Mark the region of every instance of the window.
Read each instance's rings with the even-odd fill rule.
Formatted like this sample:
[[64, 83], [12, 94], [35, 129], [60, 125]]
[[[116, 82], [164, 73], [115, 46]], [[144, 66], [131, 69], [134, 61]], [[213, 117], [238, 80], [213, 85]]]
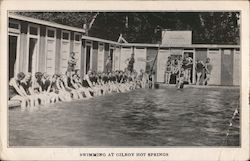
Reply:
[[38, 35], [38, 28], [36, 27], [30, 26], [29, 31], [30, 34], [33, 35]]
[[63, 32], [62, 35], [62, 39], [67, 40], [69, 40], [69, 33], [65, 32]]
[[55, 37], [55, 31], [53, 30], [48, 30], [47, 32], [47, 36], [53, 38]]
[[9, 32], [14, 33], [15, 33], [19, 34], [20, 32], [20, 24], [18, 22], [14, 21], [10, 21], [9, 24]]
[[99, 50], [100, 52], [104, 50], [104, 45], [103, 44], [99, 44]]
[[80, 41], [81, 39], [81, 35], [79, 34], [75, 34], [75, 41]]
[[19, 24], [18, 23], [10, 22], [9, 23], [9, 28], [18, 29], [19, 31]]

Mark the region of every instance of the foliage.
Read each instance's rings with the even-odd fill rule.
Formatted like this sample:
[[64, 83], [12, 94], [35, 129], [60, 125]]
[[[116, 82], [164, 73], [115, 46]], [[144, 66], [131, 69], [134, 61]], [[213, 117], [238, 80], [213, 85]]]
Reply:
[[[123, 34], [123, 37], [129, 42], [152, 43], [158, 42], [161, 36], [161, 29], [178, 30], [193, 30], [193, 43], [223, 44], [239, 44], [239, 31], [240, 26], [239, 22], [240, 12], [100, 12], [88, 32], [90, 36], [102, 38], [117, 41], [119, 34]], [[55, 22], [71, 26], [82, 28], [84, 24], [89, 24], [93, 19], [96, 12], [19, 12], [18, 14]]]

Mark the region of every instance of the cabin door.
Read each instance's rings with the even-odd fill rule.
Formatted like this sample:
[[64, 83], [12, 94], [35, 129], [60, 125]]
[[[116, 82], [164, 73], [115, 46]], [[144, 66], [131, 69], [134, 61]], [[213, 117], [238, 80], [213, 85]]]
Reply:
[[35, 72], [37, 72], [37, 67], [38, 61], [37, 63], [38, 53], [38, 39], [36, 38], [29, 38], [29, 50], [28, 65], [28, 72], [32, 73], [32, 75], [35, 75]]

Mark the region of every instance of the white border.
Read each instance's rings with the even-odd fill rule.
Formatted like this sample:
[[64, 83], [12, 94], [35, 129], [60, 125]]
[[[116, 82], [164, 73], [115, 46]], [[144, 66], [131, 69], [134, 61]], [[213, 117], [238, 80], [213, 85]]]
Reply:
[[[13, 0], [11, 1], [3, 1], [1, 4], [1, 25], [0, 29], [1, 35], [1, 49], [3, 54], [0, 55], [0, 70], [1, 74], [0, 81], [0, 88], [2, 93], [0, 98], [1, 106], [1, 147], [2, 145], [1, 158], [4, 160], [33, 160], [37, 159], [42, 160], [248, 160], [249, 158], [249, 103], [248, 99], [249, 89], [249, 1], [166, 1], [119, 1], [119, 5], [113, 5], [118, 4], [117, 1], [52, 1], [19, 1]], [[82, 11], [85, 10], [91, 11], [98, 10], [113, 10], [142, 11], [147, 10], [162, 11], [166, 10], [171, 11], [181, 11], [185, 10], [189, 11], [224, 10], [241, 10], [242, 25], [241, 44], [241, 70], [242, 75], [241, 84], [241, 97], [242, 133], [241, 137], [242, 143], [241, 148], [225, 148], [221, 147], [213, 148], [204, 147], [200, 148], [199, 147], [165, 148], [157, 148], [153, 147], [145, 148], [82, 148], [7, 148], [7, 129], [6, 124], [7, 118], [6, 114], [7, 98], [6, 92], [8, 87], [6, 78], [8, 74], [6, 68], [8, 64], [6, 57], [7, 47], [6, 43], [8, 32], [6, 23], [7, 21], [7, 10], [18, 10], [16, 9], [33, 10], [76, 10]], [[80, 157], [80, 152], [103, 152], [107, 153], [111, 152], [115, 153], [119, 152], [131, 152], [135, 153], [140, 152], [144, 153], [151, 152], [161, 153], [160, 152], [169, 153], [168, 157]]]

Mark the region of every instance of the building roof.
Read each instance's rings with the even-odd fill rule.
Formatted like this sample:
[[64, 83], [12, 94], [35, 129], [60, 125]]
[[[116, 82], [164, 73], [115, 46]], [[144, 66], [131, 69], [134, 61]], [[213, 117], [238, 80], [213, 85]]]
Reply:
[[[176, 44], [178, 45], [172, 44], [165, 45], [159, 44], [155, 44], [137, 43], [120, 43], [113, 41], [99, 38], [88, 36], [83, 35], [82, 38], [82, 39], [100, 42], [107, 43], [124, 47], [148, 47], [167, 48], [240, 48], [240, 45], [225, 45], [207, 44], [182, 44], [184, 45]], [[11, 13], [8, 14], [9, 18], [25, 21], [48, 26], [62, 29], [67, 30], [74, 31], [78, 32], [85, 33], [85, 30], [81, 28], [78, 28], [60, 24], [48, 21], [42, 20], [24, 16], [19, 15]]]
[[83, 35], [82, 38], [82, 39], [94, 41], [105, 43], [107, 43], [115, 45], [120, 45], [122, 44], [114, 41], [98, 38], [89, 36], [87, 36]]
[[9, 13], [8, 16], [10, 18], [19, 20], [26, 21], [34, 23], [48, 26], [62, 29], [67, 30], [74, 31], [78, 32], [85, 33], [85, 30], [83, 29], [69, 26], [56, 23], [48, 21], [37, 19], [29, 17], [18, 15], [17, 14]]

